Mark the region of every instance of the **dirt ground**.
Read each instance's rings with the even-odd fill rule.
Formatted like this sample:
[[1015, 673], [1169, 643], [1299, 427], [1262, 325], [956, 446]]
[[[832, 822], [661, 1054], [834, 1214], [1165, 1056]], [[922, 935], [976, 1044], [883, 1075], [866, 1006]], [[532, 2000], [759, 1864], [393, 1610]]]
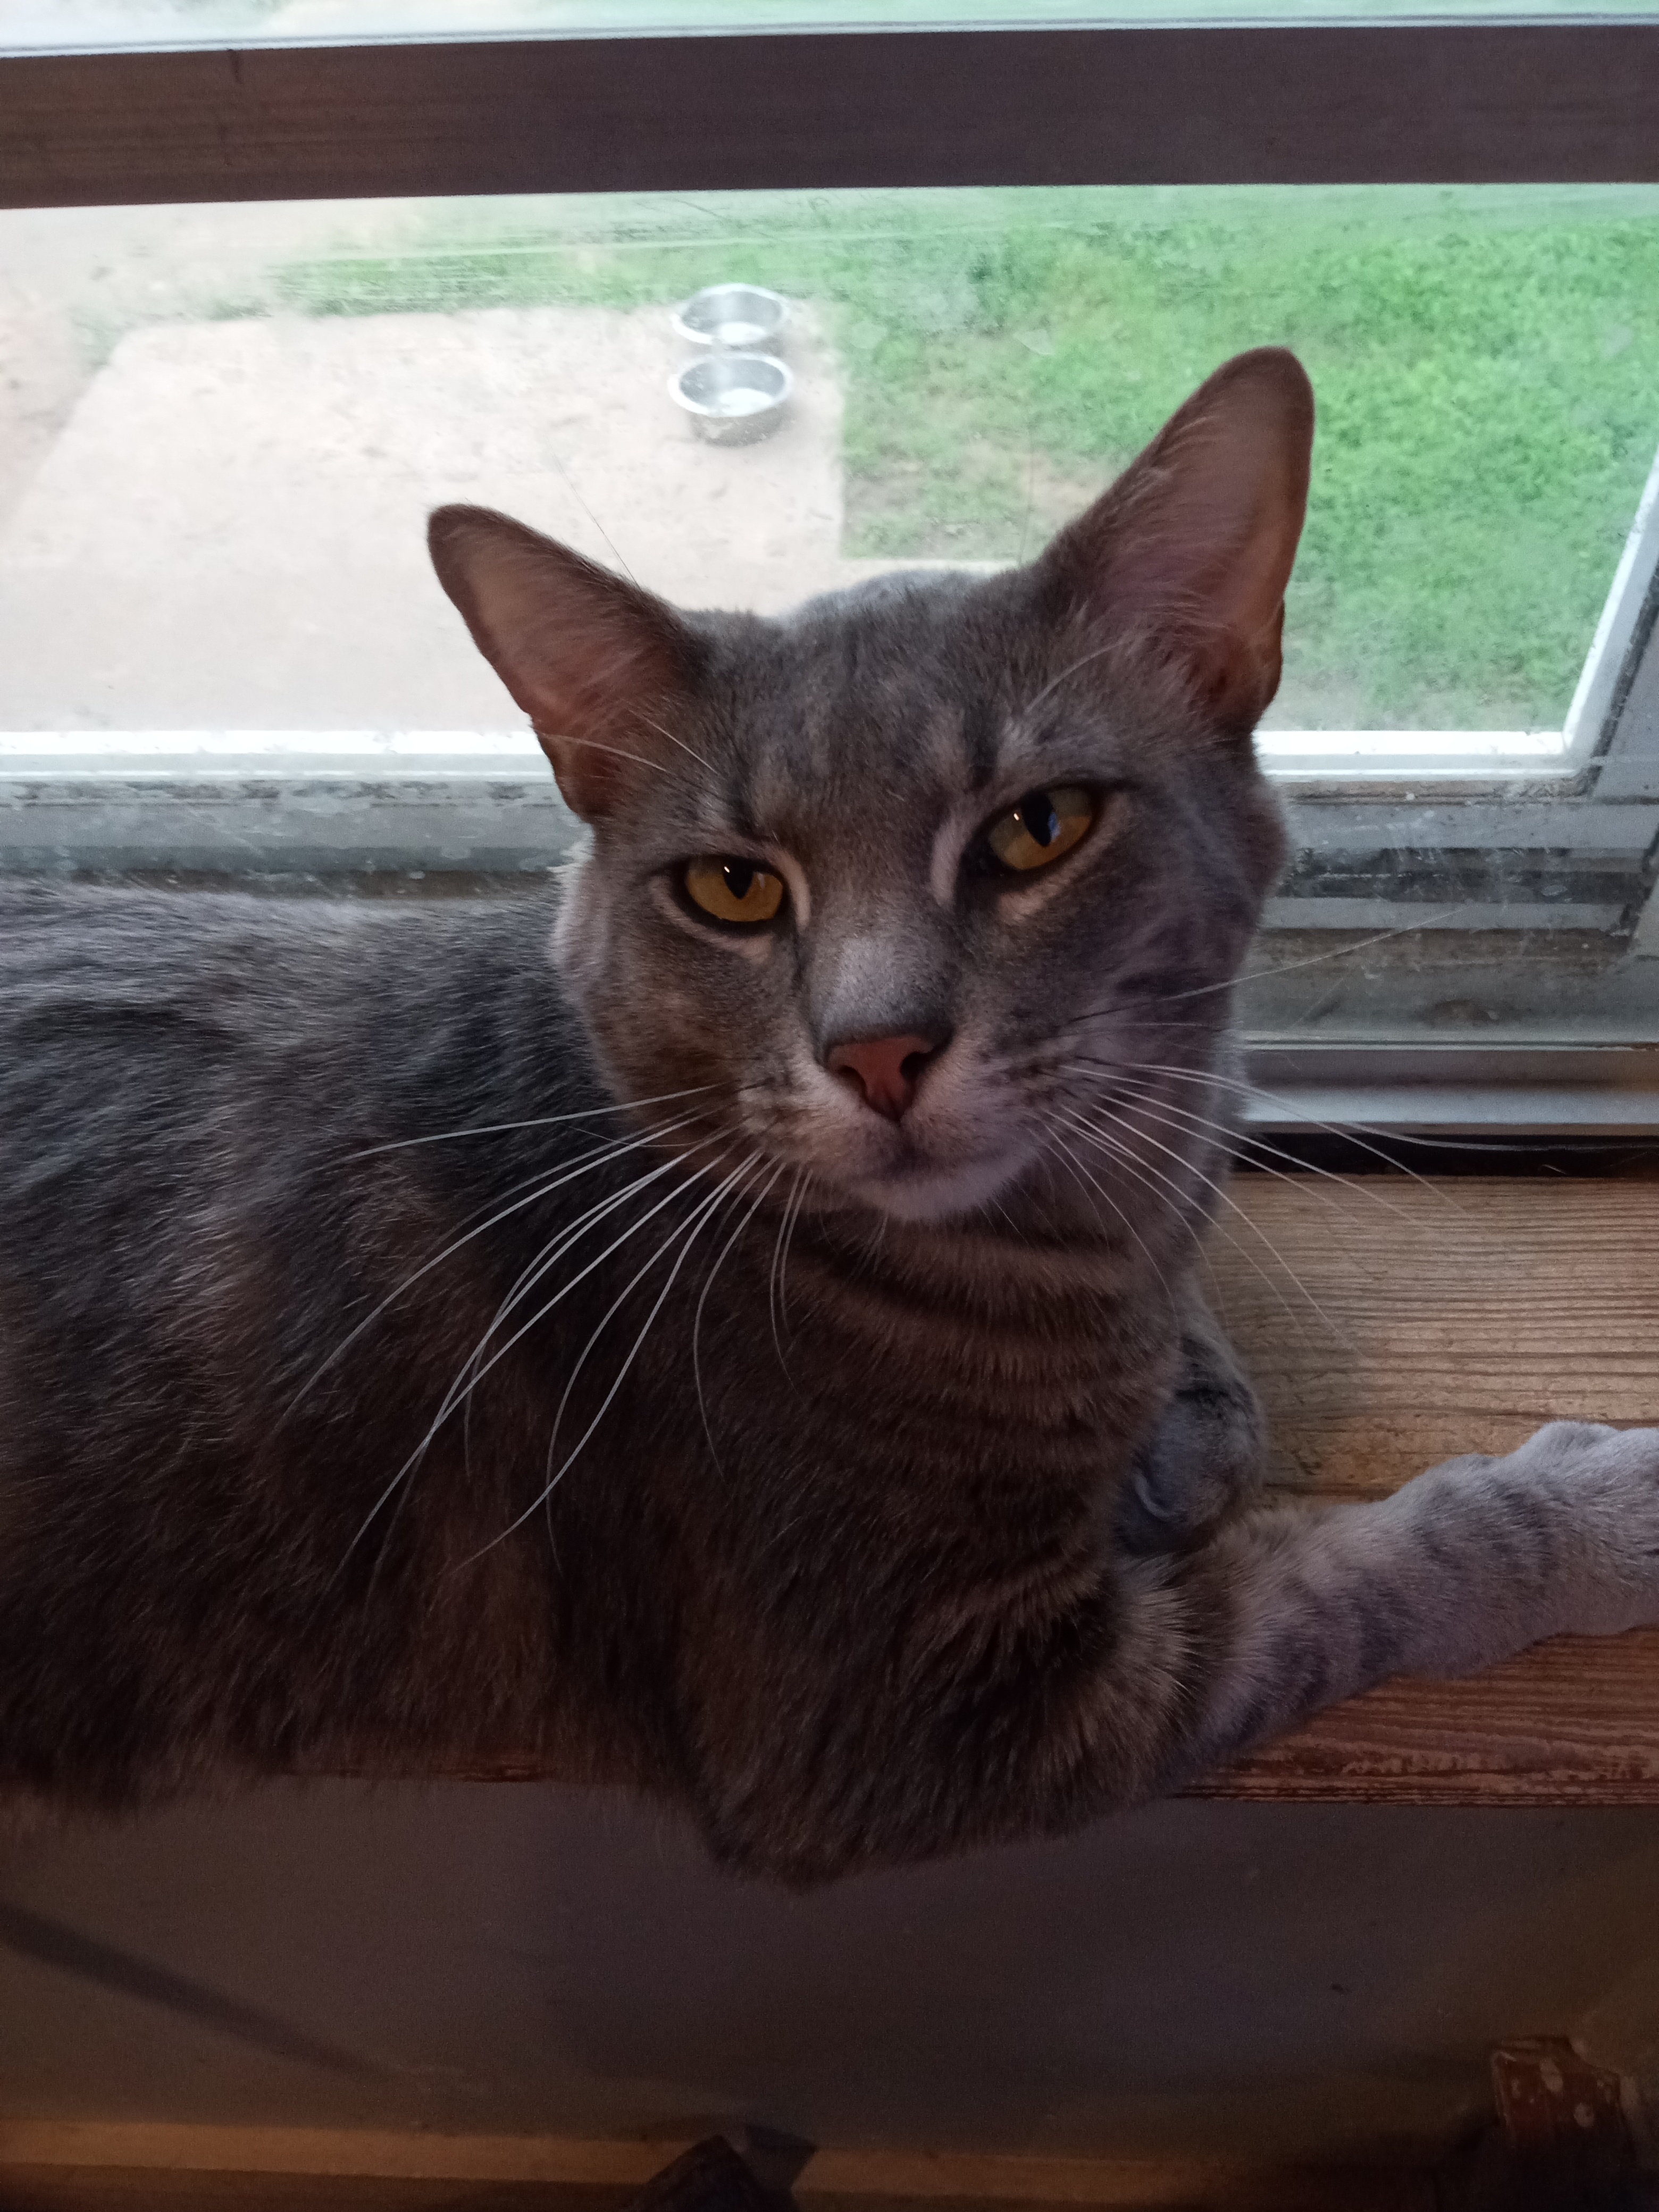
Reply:
[[[696, 438], [666, 392], [684, 349], [661, 308], [564, 307], [307, 319], [275, 311], [261, 271], [285, 256], [327, 249], [342, 211], [314, 207], [21, 212], [0, 216], [0, 727], [16, 729], [416, 729], [512, 726], [519, 717], [438, 591], [423, 555], [423, 521], [429, 507], [455, 498], [501, 507], [684, 604], [781, 608], [891, 564], [842, 559], [841, 380], [808, 311], [792, 320], [786, 348], [798, 381], [791, 414], [774, 437], [750, 447], [713, 447]], [[408, 211], [392, 204], [349, 209], [352, 238], [394, 240]]]

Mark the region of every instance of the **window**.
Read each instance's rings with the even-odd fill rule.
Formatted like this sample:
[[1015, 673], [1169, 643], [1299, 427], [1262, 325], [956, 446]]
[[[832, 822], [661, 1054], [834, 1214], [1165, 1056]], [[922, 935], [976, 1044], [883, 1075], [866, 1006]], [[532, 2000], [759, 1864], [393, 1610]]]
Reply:
[[1234, 20], [1249, 22], [1438, 17], [1650, 18], [1646, 0], [1444, 0], [1427, 8], [1416, 0], [1346, 0], [1346, 4], [1312, 7], [1291, 0], [1265, 10], [1257, 0], [1121, 1], [1108, 11], [1095, 0], [9, 0], [8, 45], [14, 52], [92, 52], [155, 46], [210, 47], [228, 40], [247, 46], [385, 40], [711, 33], [770, 29], [790, 31], [979, 26], [1091, 27], [1109, 21]]
[[[434, 884], [534, 874], [569, 834], [537, 753], [425, 570], [419, 524], [437, 498], [498, 503], [684, 600], [780, 605], [883, 565], [1018, 560], [1095, 492], [1210, 367], [1244, 343], [1288, 338], [1313, 369], [1323, 410], [1314, 503], [1291, 604], [1286, 681], [1261, 743], [1291, 805], [1297, 848], [1246, 985], [1245, 1012], [1285, 1118], [1644, 1127], [1659, 1042], [1659, 911], [1648, 903], [1659, 829], [1659, 192], [1651, 125], [1659, 67], [1645, 24], [1247, 25], [1080, 27], [1081, 10], [1004, 5], [1000, 28], [819, 32], [814, 10], [775, 0], [710, 0], [668, 39], [642, 1], [381, 7], [365, 0], [200, 0], [100, 9], [93, 0], [29, 0], [8, 21], [0, 97], [18, 121], [0, 155], [0, 855], [8, 866], [153, 877]], [[791, 303], [780, 349], [795, 385], [779, 434], [740, 448], [700, 442], [665, 388], [695, 348], [672, 327], [674, 303], [719, 279], [770, 285]], [[143, 33], [173, 50], [113, 53]]]

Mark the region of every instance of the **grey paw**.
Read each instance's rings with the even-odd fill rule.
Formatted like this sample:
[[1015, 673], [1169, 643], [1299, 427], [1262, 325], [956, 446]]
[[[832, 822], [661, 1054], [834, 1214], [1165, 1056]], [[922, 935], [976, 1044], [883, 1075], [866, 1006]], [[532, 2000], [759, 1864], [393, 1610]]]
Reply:
[[1144, 1553], [1180, 1549], [1200, 1540], [1260, 1488], [1265, 1462], [1267, 1431], [1254, 1392], [1222, 1346], [1188, 1341], [1183, 1378], [1151, 1436], [1135, 1452], [1117, 1510], [1116, 1532], [1119, 1542], [1131, 1551]]
[[1624, 1429], [1565, 1421], [1549, 1424], [1505, 1458], [1486, 1462], [1495, 1488], [1525, 1510], [1523, 1500], [1545, 1505], [1554, 1525], [1552, 1575], [1557, 1629], [1590, 1634], [1612, 1633], [1659, 1620], [1659, 1428]]
[[1405, 1486], [1375, 1509], [1380, 1523], [1404, 1527], [1409, 1558], [1423, 1563], [1428, 1587], [1438, 1574], [1456, 1593], [1422, 1612], [1423, 1640], [1407, 1670], [1443, 1677], [1472, 1673], [1534, 1642], [1560, 1633], [1608, 1635], [1659, 1620], [1659, 1431], [1557, 1421], [1538, 1431], [1514, 1452], [1500, 1457], [1474, 1455], [1447, 1462]]

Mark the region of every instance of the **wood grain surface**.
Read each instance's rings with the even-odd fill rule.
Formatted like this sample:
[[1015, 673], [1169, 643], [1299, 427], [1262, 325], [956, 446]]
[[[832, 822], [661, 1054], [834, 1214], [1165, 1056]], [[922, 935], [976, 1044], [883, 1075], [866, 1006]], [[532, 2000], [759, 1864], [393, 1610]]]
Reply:
[[[1286, 1181], [1241, 1176], [1212, 1246], [1212, 1293], [1264, 1395], [1274, 1438], [1273, 1480], [1299, 1494], [1346, 1498], [1382, 1494], [1434, 1462], [1467, 1450], [1510, 1450], [1544, 1420], [1564, 1418], [1659, 1425], [1659, 1183], [1561, 1179]], [[1480, 1678], [1452, 1684], [1392, 1683], [1328, 1714], [1206, 1786], [1201, 1794], [1252, 1797], [1479, 1804], [1659, 1803], [1659, 1629], [1614, 1639], [1559, 1639]]]
[[[620, 2212], [647, 2180], [690, 2145], [681, 2137], [588, 2140], [547, 2136], [447, 2135], [433, 2131], [155, 2122], [0, 2119], [0, 2184], [7, 2212]], [[1208, 2212], [1433, 2212], [1435, 2188], [1428, 2172], [1398, 2164], [1285, 2168], [1249, 2157], [1086, 2158], [1012, 2154], [824, 2148], [812, 2151], [793, 2187], [803, 2212], [994, 2212], [1017, 2206], [1146, 2212], [1201, 2206]]]
[[1564, 1418], [1659, 1425], [1659, 1182], [1548, 1178], [1329, 1180], [1241, 1176], [1210, 1245], [1210, 1290], [1268, 1406], [1277, 1481], [1334, 1496], [1382, 1495], [1437, 1461], [1467, 1451], [1508, 1451], [1544, 1421]]

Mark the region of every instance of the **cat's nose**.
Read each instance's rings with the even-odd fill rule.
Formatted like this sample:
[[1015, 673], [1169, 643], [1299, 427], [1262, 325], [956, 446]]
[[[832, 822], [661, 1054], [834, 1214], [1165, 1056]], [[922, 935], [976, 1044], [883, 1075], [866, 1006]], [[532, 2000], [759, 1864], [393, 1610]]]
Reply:
[[894, 1121], [901, 1118], [913, 1101], [917, 1080], [927, 1060], [939, 1050], [945, 1040], [912, 1034], [850, 1040], [833, 1045], [825, 1054], [824, 1064], [830, 1073], [843, 1077], [861, 1093], [866, 1104]]

